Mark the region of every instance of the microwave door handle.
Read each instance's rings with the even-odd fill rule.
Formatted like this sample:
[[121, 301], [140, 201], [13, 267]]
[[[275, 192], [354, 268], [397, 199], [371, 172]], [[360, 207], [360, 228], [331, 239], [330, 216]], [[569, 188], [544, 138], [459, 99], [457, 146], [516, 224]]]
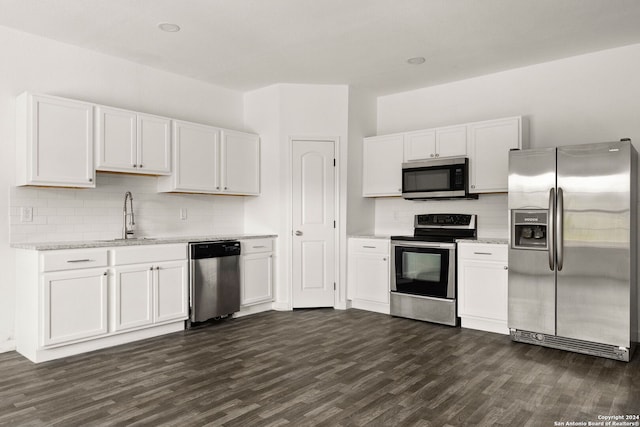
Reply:
[[556, 247], [557, 269], [559, 271], [561, 271], [563, 267], [563, 254], [564, 250], [563, 243], [563, 225], [564, 207], [563, 192], [562, 188], [558, 187], [557, 194], [556, 217], [555, 232], [556, 230], [555, 239]]
[[554, 257], [555, 253], [554, 234], [554, 219], [555, 209], [554, 211], [555, 203], [555, 191], [552, 187], [549, 192], [548, 225], [549, 228], [547, 232], [548, 242], [548, 257], [549, 267], [552, 272], [555, 268]]

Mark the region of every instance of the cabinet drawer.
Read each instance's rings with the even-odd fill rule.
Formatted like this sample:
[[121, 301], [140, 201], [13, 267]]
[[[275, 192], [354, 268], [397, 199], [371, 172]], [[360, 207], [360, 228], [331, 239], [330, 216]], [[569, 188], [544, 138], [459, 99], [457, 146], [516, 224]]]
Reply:
[[472, 244], [462, 243], [458, 245], [458, 257], [460, 258], [480, 260], [495, 261], [502, 261], [506, 262], [508, 257], [508, 245], [504, 244]]
[[42, 272], [71, 270], [87, 268], [102, 267], [106, 267], [108, 263], [108, 250], [105, 248], [97, 249], [66, 250], [54, 251], [47, 251], [42, 253], [41, 257], [42, 265]]
[[349, 251], [352, 252], [364, 253], [381, 254], [389, 254], [390, 248], [390, 241], [385, 239], [359, 239], [350, 239], [349, 244]]
[[241, 241], [241, 254], [245, 255], [246, 254], [266, 252], [273, 252], [273, 239], [268, 238], [266, 239], [255, 239], [245, 240]]
[[179, 260], [183, 260], [187, 259], [187, 244], [172, 244], [170, 245], [147, 245], [127, 247], [119, 247], [113, 250], [113, 264], [117, 265], [147, 263], [155, 263], [164, 261]]

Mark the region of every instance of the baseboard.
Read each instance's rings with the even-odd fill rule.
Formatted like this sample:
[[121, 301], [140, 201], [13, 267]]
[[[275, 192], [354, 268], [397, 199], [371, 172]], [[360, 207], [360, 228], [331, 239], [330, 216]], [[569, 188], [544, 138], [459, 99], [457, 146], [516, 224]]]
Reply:
[[11, 339], [4, 342], [0, 343], [0, 353], [2, 353], [16, 350], [16, 341], [12, 339]]
[[272, 308], [273, 306], [273, 310], [280, 311], [290, 311], [293, 309], [290, 303], [284, 303], [274, 302]]
[[273, 303], [267, 302], [268, 303], [263, 303], [247, 306], [241, 307], [239, 312], [234, 313], [233, 317], [238, 318], [266, 311], [272, 310]]

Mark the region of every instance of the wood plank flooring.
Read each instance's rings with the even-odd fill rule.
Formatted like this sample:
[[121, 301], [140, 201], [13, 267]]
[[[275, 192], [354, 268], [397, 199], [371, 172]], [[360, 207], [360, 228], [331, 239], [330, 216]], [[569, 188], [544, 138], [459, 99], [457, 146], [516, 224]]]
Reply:
[[14, 352], [0, 354], [0, 426], [109, 426], [113, 425], [156, 426], [468, 426], [554, 426], [554, 422], [597, 422], [598, 416], [640, 414], [640, 353], [627, 363], [512, 342], [506, 336], [432, 324], [357, 310], [318, 309], [263, 313], [122, 346], [36, 365]]

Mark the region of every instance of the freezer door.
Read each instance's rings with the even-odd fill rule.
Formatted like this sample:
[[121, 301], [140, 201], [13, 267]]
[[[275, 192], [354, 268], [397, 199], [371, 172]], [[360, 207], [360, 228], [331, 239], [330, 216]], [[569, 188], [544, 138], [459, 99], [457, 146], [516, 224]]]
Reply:
[[557, 283], [557, 335], [565, 337], [625, 347], [629, 347], [630, 339], [631, 225], [631, 175], [630, 142], [615, 142], [558, 148], [557, 169], [559, 231], [563, 234], [557, 237], [558, 264]]
[[[510, 328], [555, 335], [555, 279], [553, 246], [551, 243], [548, 250], [541, 250], [534, 248], [516, 248], [514, 244], [514, 212], [519, 211], [546, 212], [548, 221], [552, 221], [555, 201], [556, 161], [556, 149], [546, 149], [515, 151], [510, 152], [509, 167], [509, 209], [510, 233], [508, 283], [508, 326]], [[552, 230], [551, 226], [546, 230]]]

